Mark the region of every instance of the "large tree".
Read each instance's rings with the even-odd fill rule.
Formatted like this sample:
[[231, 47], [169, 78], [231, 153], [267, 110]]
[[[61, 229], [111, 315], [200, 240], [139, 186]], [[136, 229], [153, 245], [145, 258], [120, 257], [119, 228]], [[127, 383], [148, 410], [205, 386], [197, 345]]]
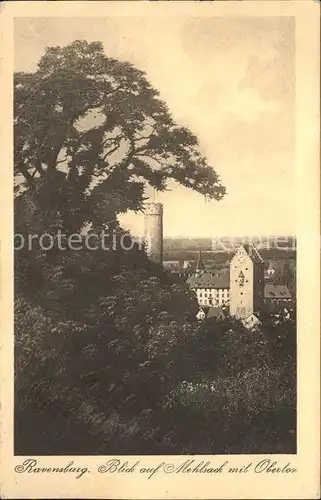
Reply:
[[150, 85], [144, 73], [131, 64], [105, 56], [101, 42], [76, 41], [65, 47], [49, 47], [40, 60], [36, 71], [32, 73], [16, 73], [14, 83], [15, 96], [14, 103], [15, 171], [19, 190], [23, 178], [25, 188], [37, 189], [45, 187], [43, 196], [47, 212], [67, 230], [78, 230], [88, 223], [92, 223], [94, 227], [100, 227], [115, 218], [115, 214], [131, 209], [138, 210], [142, 208], [146, 183], [158, 190], [164, 190], [169, 178], [212, 199], [221, 200], [225, 192], [217, 174], [200, 152], [197, 138], [186, 128], [176, 125], [167, 106], [159, 97], [159, 92]]
[[[24, 248], [15, 254], [15, 354], [16, 376], [15, 395], [16, 451], [24, 453], [102, 450], [121, 449], [121, 439], [125, 440], [124, 449], [135, 451], [150, 441], [149, 431], [158, 429], [159, 403], [179, 376], [184, 342], [192, 335], [197, 303], [185, 284], [176, 282], [136, 247], [128, 253], [118, 246], [116, 251], [91, 251], [87, 248], [44, 251], [40, 247]], [[102, 44], [77, 41], [64, 48], [48, 48], [34, 73], [15, 74], [15, 171], [18, 195], [15, 201], [15, 230], [22, 235], [48, 233], [55, 234], [58, 228], [66, 234], [79, 231], [90, 223], [93, 230], [117, 225], [117, 215], [130, 209], [137, 210], [143, 208], [145, 184], [163, 191], [169, 178], [214, 199], [220, 199], [225, 192], [216, 174], [199, 152], [197, 139], [187, 129], [175, 125], [167, 108], [142, 72], [130, 65], [104, 56]], [[50, 422], [52, 440], [42, 438]], [[113, 425], [121, 426], [121, 432], [115, 435]], [[33, 421], [33, 433], [25, 424]]]

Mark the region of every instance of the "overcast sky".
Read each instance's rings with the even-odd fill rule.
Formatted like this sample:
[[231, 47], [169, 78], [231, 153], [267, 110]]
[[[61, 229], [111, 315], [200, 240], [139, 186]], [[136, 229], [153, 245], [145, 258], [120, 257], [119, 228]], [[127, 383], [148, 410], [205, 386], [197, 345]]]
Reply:
[[[294, 21], [290, 18], [181, 18], [177, 17], [143, 18], [119, 18], [20, 18], [15, 21], [15, 71], [35, 70], [38, 61], [47, 46], [68, 44], [76, 39], [97, 40], [103, 42], [107, 55], [131, 62], [146, 72], [149, 80], [159, 91], [171, 110], [174, 118], [179, 124], [187, 126], [199, 137], [201, 149], [220, 176], [227, 189], [227, 196], [220, 202], [206, 202], [202, 196], [174, 184], [170, 185], [171, 191], [157, 195], [156, 199], [164, 203], [164, 236], [190, 236], [288, 234], [295, 234], [295, 183], [294, 132], [295, 128], [294, 99], [295, 92], [294, 43]], [[124, 225], [138, 235], [143, 231], [143, 215], [127, 214], [122, 220]]]

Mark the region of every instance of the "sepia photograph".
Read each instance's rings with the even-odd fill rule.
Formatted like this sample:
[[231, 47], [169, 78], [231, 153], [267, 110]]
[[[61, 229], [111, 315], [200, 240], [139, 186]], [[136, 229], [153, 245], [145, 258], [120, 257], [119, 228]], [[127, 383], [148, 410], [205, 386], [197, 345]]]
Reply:
[[[294, 137], [295, 55], [294, 18], [195, 18], [189, 19], [131, 19], [72, 19], [66, 24], [60, 18], [15, 19], [14, 108], [15, 199], [14, 204], [15, 252], [15, 453], [19, 455], [80, 454], [195, 454], [296, 453], [296, 226], [292, 215], [295, 200]], [[162, 52], [164, 37], [171, 40], [171, 54]], [[147, 44], [153, 35], [158, 42]]]
[[185, 1], [14, 2], [0, 11], [0, 68], [4, 91], [0, 133], [3, 173], [0, 185], [3, 218], [0, 236], [2, 329], [1, 362], [0, 496], [4, 498], [90, 498], [109, 499], [318, 498], [319, 457], [320, 251], [319, 113], [317, 91], [320, 80], [316, 55], [321, 44], [315, 3], [288, 1]]

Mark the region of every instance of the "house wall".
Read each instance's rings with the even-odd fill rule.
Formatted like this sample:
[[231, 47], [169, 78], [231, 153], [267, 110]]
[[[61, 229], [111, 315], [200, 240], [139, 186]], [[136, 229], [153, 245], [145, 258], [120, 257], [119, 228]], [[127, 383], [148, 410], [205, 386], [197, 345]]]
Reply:
[[283, 309], [289, 309], [292, 307], [293, 303], [292, 299], [286, 298], [288, 299], [273, 298], [275, 299], [267, 298], [266, 298], [264, 302], [265, 304], [265, 308], [266, 312], [271, 313], [277, 313], [283, 311], [285, 310]]
[[220, 306], [225, 305], [229, 303], [229, 289], [227, 288], [213, 289], [215, 288], [196, 288], [196, 292], [199, 305], [216, 306]]

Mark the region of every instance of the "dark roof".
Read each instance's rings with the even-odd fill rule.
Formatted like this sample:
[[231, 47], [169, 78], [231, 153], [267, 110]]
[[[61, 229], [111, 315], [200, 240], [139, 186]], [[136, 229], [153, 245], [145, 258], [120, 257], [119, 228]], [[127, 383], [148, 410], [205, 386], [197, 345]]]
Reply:
[[224, 312], [223, 311], [220, 307], [210, 307], [207, 314], [207, 318], [220, 318], [220, 317], [224, 318], [225, 316]]
[[287, 286], [285, 285], [266, 284], [265, 287], [264, 294], [266, 299], [292, 299], [291, 294]]
[[254, 245], [255, 244], [244, 244], [242, 245], [250, 257], [253, 262], [258, 263], [263, 263], [264, 261], [263, 259]]
[[187, 282], [191, 288], [229, 288], [230, 284], [229, 279], [229, 269], [224, 269], [224, 270], [213, 272], [209, 272], [207, 271], [198, 276], [194, 275], [190, 276], [187, 280]]

